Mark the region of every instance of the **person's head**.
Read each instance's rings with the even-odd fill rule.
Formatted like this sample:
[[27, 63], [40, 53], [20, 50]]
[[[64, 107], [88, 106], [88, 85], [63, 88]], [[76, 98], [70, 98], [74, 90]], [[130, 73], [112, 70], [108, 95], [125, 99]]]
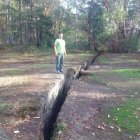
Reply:
[[59, 38], [62, 39], [63, 38], [63, 34], [61, 34], [63, 33], [59, 34]]

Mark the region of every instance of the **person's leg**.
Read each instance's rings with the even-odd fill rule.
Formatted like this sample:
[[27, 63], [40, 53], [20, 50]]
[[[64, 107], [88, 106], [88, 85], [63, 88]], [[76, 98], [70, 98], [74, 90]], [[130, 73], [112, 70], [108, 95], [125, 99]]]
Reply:
[[56, 71], [59, 72], [60, 70], [60, 61], [61, 55], [59, 53], [56, 57]]
[[64, 58], [64, 54], [61, 54], [60, 61], [60, 70], [59, 68], [60, 72], [63, 72], [63, 66]]

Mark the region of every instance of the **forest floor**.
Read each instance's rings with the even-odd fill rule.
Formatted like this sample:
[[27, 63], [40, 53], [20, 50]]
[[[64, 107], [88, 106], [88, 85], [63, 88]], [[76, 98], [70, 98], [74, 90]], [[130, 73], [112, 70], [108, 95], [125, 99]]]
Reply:
[[55, 133], [55, 140], [140, 140], [140, 78], [140, 56], [135, 54], [106, 54], [99, 57], [94, 64], [90, 66], [86, 73], [89, 73], [89, 75], [83, 76], [78, 80], [74, 80], [66, 100], [59, 115], [58, 120], [57, 129]]
[[[47, 51], [42, 52], [26, 53], [22, 54], [20, 53], [16, 53], [11, 50], [0, 50], [0, 107], [0, 140], [34, 140], [38, 139], [38, 135], [40, 119], [40, 113], [41, 101], [43, 94], [45, 94], [53, 88], [55, 84], [59, 82], [62, 78], [62, 74], [57, 74], [55, 70], [55, 57], [51, 50], [47, 52]], [[80, 63], [85, 61], [85, 59], [90, 55], [88, 54], [79, 53], [74, 55], [69, 54], [66, 58], [66, 60], [64, 72], [65, 72], [67, 68], [74, 67], [80, 65]]]
[[[121, 55], [107, 54], [98, 58], [94, 65], [90, 66], [87, 72], [94, 73], [86, 76], [82, 76], [79, 80], [74, 80], [65, 103], [60, 113], [58, 121], [58, 132], [55, 139], [62, 140], [126, 140], [140, 138], [138, 137], [140, 130], [140, 124], [137, 120], [140, 120], [140, 100], [140, 78], [139, 74], [140, 64], [140, 55], [123, 54]], [[41, 53], [33, 53], [35, 54], [28, 53], [22, 54], [12, 53], [8, 51], [1, 51], [0, 62], [0, 140], [36, 140], [38, 131], [37, 126], [39, 126], [40, 119], [39, 115], [41, 95], [47, 93], [61, 77], [61, 73], [60, 75], [55, 72], [55, 58], [53, 54], [45, 52]], [[113, 109], [119, 111], [121, 110], [120, 104], [125, 104], [130, 99], [129, 103], [137, 102], [131, 105], [135, 112], [130, 111], [138, 118], [133, 120], [128, 127], [121, 123], [120, 123], [123, 119], [119, 122], [113, 121], [121, 118], [114, 118]], [[91, 54], [83, 53], [78, 53], [76, 54], [69, 54], [65, 59], [65, 66], [64, 73], [67, 68], [77, 67], [88, 58]], [[126, 124], [131, 118], [127, 118]], [[130, 107], [127, 107], [128, 112]], [[129, 126], [131, 129], [127, 130]]]

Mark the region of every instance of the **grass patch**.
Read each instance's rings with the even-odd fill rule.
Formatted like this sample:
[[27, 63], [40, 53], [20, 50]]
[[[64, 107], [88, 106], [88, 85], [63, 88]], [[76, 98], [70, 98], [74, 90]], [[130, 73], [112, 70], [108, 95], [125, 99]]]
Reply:
[[99, 58], [98, 56], [98, 61], [103, 64], [108, 64], [111, 60], [109, 57], [105, 56], [100, 56]]
[[117, 108], [114, 108], [109, 111], [110, 118], [108, 118], [108, 122], [112, 124], [113, 123], [114, 125], [114, 123], [119, 127], [127, 131], [127, 132], [135, 134], [139, 132], [140, 128], [140, 120], [139, 122], [140, 118], [140, 99], [129, 99], [125, 104], [121, 105]]
[[70, 59], [71, 58], [78, 60], [81, 59], [86, 59], [90, 57], [91, 56], [92, 56], [94, 55], [89, 52], [79, 52], [77, 53], [69, 53], [66, 57]]
[[12, 106], [7, 104], [0, 104], [0, 112], [1, 114], [12, 108]]
[[14, 75], [20, 75], [24, 74], [24, 70], [22, 69], [12, 69], [4, 71], [4, 74], [10, 76], [14, 76], [12, 75], [16, 76]]
[[138, 69], [117, 69], [119, 70], [114, 70], [111, 72], [116, 73], [123, 77], [132, 78], [140, 78], [140, 70]]
[[95, 73], [94, 73], [89, 77], [93, 80], [96, 81], [101, 82], [101, 80], [97, 74]]
[[125, 78], [140, 79], [140, 70], [138, 69], [116, 69], [114, 70], [109, 70], [99, 73], [97, 72], [92, 75], [92, 79], [99, 81], [99, 78], [101, 81], [100, 77], [106, 75], [106, 73], [109, 77], [109, 74], [114, 74], [112, 75], [117, 74], [117, 76], [120, 76]]
[[24, 118], [28, 115], [33, 116], [35, 111], [38, 111], [38, 108], [34, 107], [22, 107], [17, 111], [18, 117], [23, 118]]
[[86, 58], [87, 56], [91, 56], [91, 53], [89, 52], [81, 52], [80, 55], [80, 57], [82, 57]]
[[59, 122], [57, 125], [58, 132], [59, 131], [63, 131], [67, 129], [68, 125], [67, 124], [63, 122]]
[[38, 101], [29, 101], [31, 102], [27, 102], [26, 105], [21, 106], [17, 112], [18, 117], [23, 118], [25, 118], [28, 114], [30, 116], [34, 116], [36, 112], [40, 109], [40, 107], [38, 103]]
[[[97, 73], [94, 73], [90, 76], [89, 77], [90, 79], [97, 82], [97, 83], [101, 83], [107, 85], [109, 83], [103, 78], [107, 76], [109, 76], [105, 73], [101, 73], [95, 72]], [[106, 74], [106, 75], [105, 76], [105, 74]]]
[[46, 68], [54, 66], [54, 64], [36, 64], [31, 67], [33, 68]]

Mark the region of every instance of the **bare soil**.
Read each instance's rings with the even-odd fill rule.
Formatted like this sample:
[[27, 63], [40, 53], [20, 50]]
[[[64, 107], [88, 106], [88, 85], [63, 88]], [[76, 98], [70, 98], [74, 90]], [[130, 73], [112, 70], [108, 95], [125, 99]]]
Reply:
[[108, 73], [107, 71], [111, 71], [116, 69], [127, 68], [132, 69], [137, 68], [135, 69], [140, 69], [140, 56], [135, 54], [107, 54], [101, 57], [106, 57], [102, 60], [100, 60], [100, 57], [96, 60], [95, 64], [91, 66], [87, 71], [91, 72], [99, 78], [95, 78], [90, 75], [84, 76], [77, 80], [73, 81], [69, 94], [65, 102], [59, 115], [58, 122], [58, 126], [55, 135], [55, 140], [139, 140], [140, 137], [133, 134], [128, 133], [127, 131], [120, 128], [116, 125], [107, 123], [107, 118], [110, 117], [107, 110], [113, 107], [117, 107], [126, 101], [127, 97], [134, 98], [139, 98], [140, 90], [140, 79], [132, 79], [125, 77], [118, 76], [112, 73]]

